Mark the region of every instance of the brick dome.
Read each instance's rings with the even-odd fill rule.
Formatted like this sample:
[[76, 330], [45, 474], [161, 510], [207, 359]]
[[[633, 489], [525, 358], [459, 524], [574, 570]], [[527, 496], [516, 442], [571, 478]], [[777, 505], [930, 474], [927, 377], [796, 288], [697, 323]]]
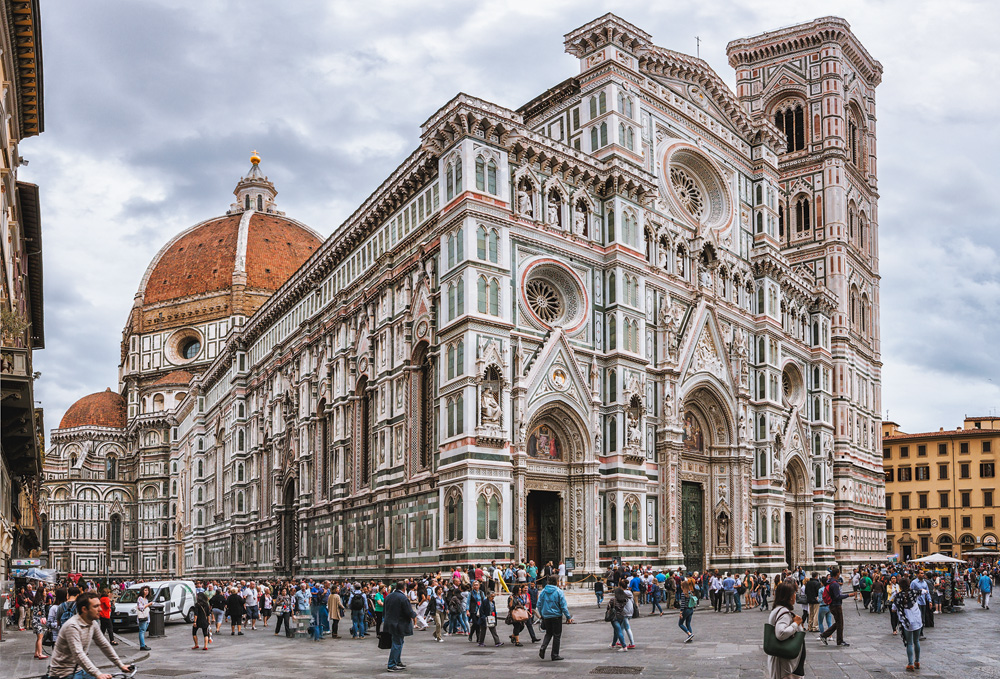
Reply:
[[208, 220], [189, 229], [170, 241], [155, 257], [149, 267], [139, 290], [144, 305], [157, 305], [183, 299], [230, 291], [235, 281], [243, 284], [248, 292], [274, 292], [306, 261], [323, 241], [316, 233], [301, 223], [276, 214], [247, 211]]
[[126, 424], [126, 404], [121, 395], [109, 388], [105, 391], [95, 393], [84, 397], [75, 402], [65, 413], [58, 428], [63, 429], [85, 426], [91, 426], [125, 428]]

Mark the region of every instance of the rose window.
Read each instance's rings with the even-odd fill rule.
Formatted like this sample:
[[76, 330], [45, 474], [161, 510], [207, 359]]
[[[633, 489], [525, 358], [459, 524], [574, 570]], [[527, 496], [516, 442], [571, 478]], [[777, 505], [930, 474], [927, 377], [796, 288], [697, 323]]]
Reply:
[[701, 190], [693, 177], [680, 167], [675, 166], [670, 168], [670, 178], [674, 191], [682, 206], [695, 218], [700, 218], [704, 211], [704, 200]]
[[563, 301], [556, 289], [547, 280], [535, 278], [529, 281], [526, 286], [525, 294], [528, 304], [537, 317], [546, 323], [551, 323], [563, 314]]

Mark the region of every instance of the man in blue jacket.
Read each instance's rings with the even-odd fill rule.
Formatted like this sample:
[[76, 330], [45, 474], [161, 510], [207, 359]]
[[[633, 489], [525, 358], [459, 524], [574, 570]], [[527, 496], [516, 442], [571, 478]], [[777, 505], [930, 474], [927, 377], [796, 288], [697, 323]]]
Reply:
[[564, 616], [567, 624], [572, 623], [572, 617], [569, 611], [564, 592], [558, 586], [558, 578], [554, 574], [547, 577], [547, 585], [538, 596], [536, 610], [542, 619], [545, 635], [539, 653], [540, 658], [544, 659], [546, 650], [550, 640], [552, 640], [552, 647], [551, 660], [555, 661], [563, 659], [559, 652], [563, 621]]
[[989, 575], [985, 570], [978, 579], [978, 585], [981, 597], [981, 607], [983, 607], [987, 610], [989, 610], [989, 604], [992, 591], [992, 581]]
[[413, 619], [417, 616], [405, 593], [405, 585], [404, 581], [398, 581], [393, 590], [384, 600], [384, 609], [383, 632], [391, 636], [391, 648], [388, 660], [388, 671], [393, 672], [401, 671], [407, 667], [400, 661], [404, 637], [413, 635]]
[[828, 645], [828, 638], [836, 632], [838, 646], [847, 646], [851, 645], [843, 640], [844, 618], [842, 608], [842, 601], [849, 596], [841, 593], [840, 570], [837, 566], [831, 570], [828, 580], [827, 590], [831, 601], [828, 604], [830, 613], [834, 616], [834, 624], [827, 629], [819, 638], [825, 645]]

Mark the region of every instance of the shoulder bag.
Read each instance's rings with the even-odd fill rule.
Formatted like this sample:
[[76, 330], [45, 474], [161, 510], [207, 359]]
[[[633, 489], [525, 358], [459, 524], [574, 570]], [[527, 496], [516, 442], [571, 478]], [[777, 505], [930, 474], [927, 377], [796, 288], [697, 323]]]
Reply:
[[790, 637], [784, 640], [780, 640], [777, 638], [774, 625], [766, 622], [764, 630], [764, 636], [763, 649], [766, 654], [788, 660], [792, 660], [798, 657], [802, 650], [805, 638], [805, 632], [799, 631], [794, 634]]

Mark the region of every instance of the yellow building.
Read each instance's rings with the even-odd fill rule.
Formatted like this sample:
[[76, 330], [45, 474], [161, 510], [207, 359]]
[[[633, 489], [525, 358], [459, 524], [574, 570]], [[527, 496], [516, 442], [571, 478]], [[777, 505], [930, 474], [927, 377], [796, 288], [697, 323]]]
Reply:
[[899, 430], [899, 425], [890, 421], [882, 422], [888, 552], [906, 560], [938, 552], [958, 557], [976, 548], [997, 548], [997, 531], [995, 503], [997, 486], [996, 475], [998, 449], [1000, 445], [1000, 417], [967, 417], [963, 426], [953, 430], [908, 434]]

